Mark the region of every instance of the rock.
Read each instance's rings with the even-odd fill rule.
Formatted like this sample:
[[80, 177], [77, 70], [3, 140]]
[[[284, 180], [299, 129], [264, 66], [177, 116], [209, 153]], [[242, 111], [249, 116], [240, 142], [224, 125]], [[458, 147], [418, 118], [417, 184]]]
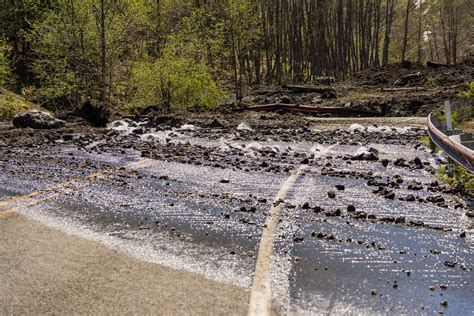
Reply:
[[373, 296], [377, 295], [377, 293], [375, 289], [372, 289], [371, 292], [372, 297]]
[[329, 198], [330, 198], [334, 199], [336, 196], [336, 192], [333, 190], [331, 190], [327, 192]]
[[345, 190], [345, 186], [343, 185], [336, 185], [335, 188], [340, 191], [344, 191]]
[[348, 205], [347, 208], [347, 212], [348, 212], [352, 213], [356, 211], [356, 209], [354, 205]]
[[423, 188], [422, 184], [418, 181], [414, 180], [408, 185], [408, 189], [411, 190], [422, 190]]
[[65, 123], [64, 121], [56, 119], [49, 113], [41, 111], [36, 110], [32, 110], [24, 113], [17, 114], [13, 119], [13, 123], [14, 127], [19, 128], [27, 128], [29, 127], [35, 129], [52, 129], [57, 128], [64, 127]]
[[413, 82], [416, 81], [420, 80], [422, 76], [421, 77], [421, 72], [417, 72], [417, 73], [408, 74], [401, 77], [394, 82], [394, 85], [397, 86], [403, 86]]
[[405, 217], [398, 217], [395, 219], [395, 223], [398, 224], [404, 224], [406, 220]]
[[466, 236], [466, 232], [461, 232], [459, 236], [461, 237], [459, 238], [465, 238]]
[[230, 182], [230, 180], [226, 178], [223, 179], [222, 180], [221, 178], [220, 183], [222, 183], [226, 184]]
[[412, 220], [408, 222], [410, 223], [409, 224], [413, 226], [420, 227], [424, 225], [424, 222], [422, 221], [416, 220]]
[[138, 135], [142, 135], [146, 133], [145, 132], [144, 128], [136, 128], [132, 130], [133, 133]]
[[313, 237], [322, 238], [320, 239], [324, 238], [324, 234], [320, 232], [312, 232], [311, 236]]
[[326, 99], [333, 99], [337, 98], [337, 94], [335, 90], [333, 89], [328, 89], [328, 90], [321, 94], [321, 98]]
[[329, 217], [340, 216], [341, 214], [341, 210], [339, 209], [335, 209], [337, 210], [329, 210], [325, 211], [325, 215]]
[[382, 165], [385, 167], [387, 167], [389, 163], [389, 160], [388, 159], [385, 159], [381, 160]]
[[295, 236], [293, 239], [294, 242], [303, 242], [304, 240], [304, 238], [302, 237]]
[[405, 199], [405, 201], [411, 202], [415, 201], [415, 197], [414, 196], [410, 194], [411, 195], [408, 195]]
[[392, 199], [392, 201], [395, 197], [395, 193], [393, 191], [389, 191], [384, 197], [387, 199]]
[[358, 219], [367, 219], [367, 213], [362, 211], [357, 211], [359, 212], [355, 212], [352, 216], [353, 218]]
[[448, 302], [446, 300], [442, 300], [444, 301], [441, 301], [440, 305], [444, 306], [448, 306]]
[[415, 159], [414, 157], [413, 163], [418, 166], [423, 166], [423, 164], [420, 158], [416, 157]]
[[470, 218], [474, 218], [474, 211], [470, 210], [466, 212], [466, 216]]
[[302, 204], [301, 208], [306, 210], [311, 208], [310, 207], [310, 206], [308, 202], [304, 202], [306, 203]]
[[446, 267], [453, 268], [456, 266], [456, 263], [451, 261], [445, 261], [444, 264]]
[[405, 165], [405, 159], [399, 158], [394, 161], [394, 165], [400, 167], [404, 167]]
[[286, 96], [288, 95], [284, 95], [280, 98], [280, 102], [284, 104], [290, 104], [292, 102], [290, 97]]
[[63, 140], [66, 141], [70, 141], [74, 139], [74, 134], [64, 134], [62, 137]]
[[224, 127], [224, 123], [223, 125], [219, 120], [215, 119], [213, 119], [211, 123], [208, 124], [208, 127], [211, 128], [220, 128]]

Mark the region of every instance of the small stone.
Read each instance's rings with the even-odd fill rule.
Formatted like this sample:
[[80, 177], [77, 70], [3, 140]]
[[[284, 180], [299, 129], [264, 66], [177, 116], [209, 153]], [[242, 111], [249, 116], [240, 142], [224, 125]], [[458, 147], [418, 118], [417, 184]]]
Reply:
[[301, 208], [305, 210], [310, 209], [310, 206], [308, 202], [305, 202], [305, 203], [301, 205]]
[[372, 289], [371, 291], [371, 295], [373, 295], [373, 296], [377, 295], [377, 293], [375, 289]]
[[223, 179], [222, 180], [221, 178], [220, 183], [222, 183], [226, 184], [230, 182], [230, 180], [226, 178]]
[[395, 219], [395, 223], [397, 224], [401, 224], [405, 223], [405, 217], [398, 217]]
[[345, 190], [345, 186], [343, 185], [336, 185], [335, 188], [340, 191], [344, 191]]
[[356, 211], [356, 209], [354, 205], [348, 205], [347, 208], [347, 212], [348, 212], [352, 213]]
[[456, 263], [451, 261], [445, 261], [444, 264], [446, 267], [453, 268], [456, 266]]
[[459, 234], [460, 238], [465, 238], [466, 236], [466, 232], [461, 232], [460, 236]]
[[331, 190], [327, 192], [329, 198], [330, 198], [334, 199], [336, 196], [336, 192], [333, 190]]
[[443, 306], [448, 306], [448, 302], [446, 300], [442, 300], [444, 301], [441, 301], [440, 305]]

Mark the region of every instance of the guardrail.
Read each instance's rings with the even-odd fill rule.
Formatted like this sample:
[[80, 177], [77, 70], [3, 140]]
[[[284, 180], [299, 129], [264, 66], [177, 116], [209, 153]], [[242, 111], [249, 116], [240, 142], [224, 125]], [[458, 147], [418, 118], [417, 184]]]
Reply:
[[458, 142], [450, 138], [450, 136], [457, 135], [466, 135], [459, 131], [453, 131], [443, 130], [440, 123], [438, 119], [434, 117], [432, 112], [428, 117], [428, 133], [432, 141], [439, 147], [453, 160], [457, 163], [463, 166], [472, 173], [474, 173], [474, 151], [471, 149], [465, 146], [460, 142]]

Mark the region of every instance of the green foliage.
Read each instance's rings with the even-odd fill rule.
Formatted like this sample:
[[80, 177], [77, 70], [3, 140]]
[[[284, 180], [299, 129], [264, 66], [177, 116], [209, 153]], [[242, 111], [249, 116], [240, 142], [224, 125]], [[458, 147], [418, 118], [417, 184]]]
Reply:
[[[459, 116], [459, 112], [457, 111], [451, 111], [451, 121], [454, 127], [458, 127], [460, 123]], [[433, 113], [436, 118], [443, 122], [446, 122], [446, 115], [443, 110], [443, 112], [439, 111], [436, 111]]]
[[[99, 1], [95, 0], [57, 0], [52, 8], [44, 12], [44, 18], [33, 25], [29, 37], [36, 55], [33, 65], [33, 70], [40, 85], [36, 92], [45, 99], [66, 99], [71, 103], [77, 102], [80, 97], [98, 99], [99, 93], [99, 81], [101, 77], [100, 52], [100, 31], [98, 27]], [[126, 61], [121, 57], [126, 54], [130, 60], [143, 55], [141, 31], [143, 27], [142, 22], [146, 20], [145, 0], [106, 0], [106, 21], [107, 83], [108, 95], [113, 99], [115, 91], [115, 82], [122, 80], [123, 75], [122, 71], [127, 72]]]
[[6, 83], [9, 79], [11, 75], [11, 69], [10, 62], [7, 55], [10, 51], [10, 46], [0, 39], [0, 85], [2, 85]]
[[18, 113], [24, 112], [33, 109], [40, 109], [39, 107], [32, 104], [28, 102], [22, 97], [18, 95], [3, 88], [0, 88], [0, 117], [7, 118], [11, 118]]
[[468, 82], [464, 85], [466, 85], [466, 89], [465, 90], [460, 92], [458, 95], [460, 98], [468, 100], [473, 100], [474, 102], [474, 82]]
[[218, 86], [211, 76], [208, 69], [204, 64], [196, 63], [189, 58], [168, 56], [157, 60], [153, 62], [146, 62], [138, 63], [132, 70], [132, 76], [125, 88], [129, 95], [131, 95], [130, 106], [136, 109], [152, 107], [165, 110], [177, 109], [211, 110], [216, 108], [224, 95], [220, 90]]
[[440, 180], [448, 184], [459, 188], [462, 192], [471, 196], [474, 196], [474, 176], [467, 170], [463, 167], [458, 165], [452, 165], [448, 166], [444, 166], [438, 169], [438, 173]]

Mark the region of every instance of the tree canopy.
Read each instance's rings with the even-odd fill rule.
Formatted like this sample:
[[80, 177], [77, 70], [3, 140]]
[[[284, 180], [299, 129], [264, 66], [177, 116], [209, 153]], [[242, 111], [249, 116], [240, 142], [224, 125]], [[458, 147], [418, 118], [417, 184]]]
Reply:
[[232, 95], [234, 102], [239, 102], [246, 88], [253, 85], [265, 85], [310, 82], [324, 76], [342, 80], [363, 69], [405, 60], [422, 62], [428, 60], [444, 63], [458, 63], [466, 57], [473, 44], [472, 26], [474, 9], [470, 0], [0, 0], [0, 84], [7, 84], [52, 106], [77, 106], [86, 101], [136, 108], [151, 107], [164, 110], [173, 108], [212, 109]]

